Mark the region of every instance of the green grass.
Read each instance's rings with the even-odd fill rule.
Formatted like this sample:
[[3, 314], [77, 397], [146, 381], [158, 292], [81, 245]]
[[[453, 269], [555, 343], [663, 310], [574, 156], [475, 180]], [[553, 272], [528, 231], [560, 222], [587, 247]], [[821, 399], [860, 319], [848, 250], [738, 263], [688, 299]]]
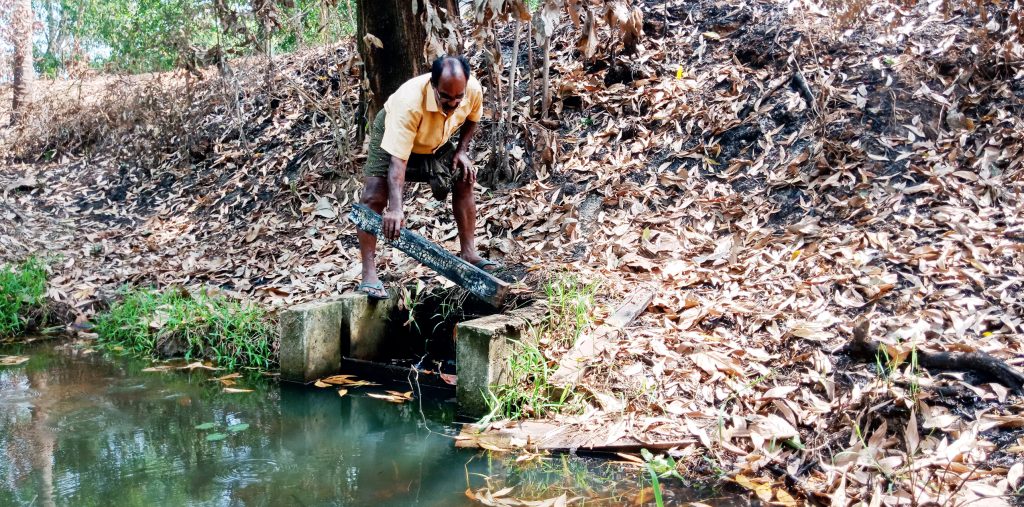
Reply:
[[550, 280], [543, 286], [548, 308], [548, 316], [543, 332], [551, 338], [557, 341], [567, 341], [569, 345], [574, 345], [580, 335], [594, 320], [594, 311], [596, 307], [595, 298], [599, 286], [596, 282], [584, 283], [575, 276], [571, 275], [561, 275]]
[[222, 295], [212, 295], [205, 291], [193, 293], [177, 288], [160, 291], [144, 288], [124, 290], [123, 299], [95, 319], [95, 329], [102, 344], [138, 355], [157, 357], [171, 352], [182, 355], [188, 360], [209, 360], [220, 366], [232, 369], [241, 367], [270, 368], [275, 362], [272, 351], [272, 326], [261, 308], [230, 299]]
[[45, 262], [37, 258], [31, 257], [19, 264], [0, 266], [0, 337], [8, 337], [17, 335], [26, 331], [28, 320], [26, 314], [28, 310], [41, 307], [45, 300], [47, 275]]
[[508, 358], [510, 377], [506, 383], [492, 387], [491, 394], [487, 397], [490, 413], [483, 420], [505, 419], [540, 418], [553, 413], [564, 412], [567, 406], [578, 406], [578, 396], [570, 389], [555, 389], [547, 381], [555, 371], [538, 347], [527, 343], [518, 342], [514, 345], [518, 350]]
[[548, 359], [541, 347], [548, 345], [572, 346], [594, 321], [595, 300], [598, 284], [581, 282], [576, 276], [562, 275], [549, 280], [544, 287], [547, 305], [547, 317], [540, 327], [530, 329], [533, 340], [519, 341], [514, 345], [515, 353], [508, 355], [508, 365], [509, 377], [505, 383], [493, 387], [486, 397], [490, 412], [483, 420], [504, 419], [540, 418], [551, 414], [578, 410], [583, 407], [583, 397], [570, 386], [557, 387], [550, 384], [549, 380], [557, 368], [557, 362]]

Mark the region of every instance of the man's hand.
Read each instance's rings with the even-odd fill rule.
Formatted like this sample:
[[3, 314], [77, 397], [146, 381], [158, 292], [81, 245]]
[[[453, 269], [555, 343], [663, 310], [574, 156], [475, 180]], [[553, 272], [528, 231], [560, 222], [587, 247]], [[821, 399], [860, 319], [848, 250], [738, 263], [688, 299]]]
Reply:
[[383, 216], [382, 229], [382, 233], [386, 239], [393, 240], [398, 239], [400, 231], [404, 221], [404, 213], [401, 208], [395, 209], [390, 208], [385, 210]]
[[[468, 181], [471, 185], [475, 185], [477, 178], [477, 170], [466, 153], [462, 151], [457, 151], [453, 160], [453, 170], [458, 171], [461, 169], [461, 179], [464, 181]], [[457, 171], [456, 174], [460, 174]]]

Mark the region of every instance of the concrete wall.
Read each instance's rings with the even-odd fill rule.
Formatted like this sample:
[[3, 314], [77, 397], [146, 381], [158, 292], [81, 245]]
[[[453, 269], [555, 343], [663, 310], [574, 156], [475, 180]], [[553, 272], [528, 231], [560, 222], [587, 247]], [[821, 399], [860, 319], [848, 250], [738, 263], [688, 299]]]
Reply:
[[485, 415], [488, 411], [487, 401], [491, 387], [509, 381], [508, 358], [517, 352], [520, 341], [531, 343], [536, 339], [529, 327], [539, 325], [544, 317], [544, 310], [537, 304], [504, 314], [496, 314], [461, 323], [456, 326], [456, 360], [457, 378], [456, 395], [461, 413], [475, 417]]
[[291, 307], [280, 314], [280, 347], [279, 354], [282, 379], [297, 382], [310, 382], [322, 376], [336, 372], [340, 365], [340, 334], [342, 319], [342, 304], [338, 301], [315, 301]]
[[[366, 361], [384, 361], [397, 346], [395, 340], [410, 339], [408, 332], [402, 328], [397, 295], [385, 301], [371, 301], [362, 293], [348, 293], [335, 300], [319, 301], [299, 305], [282, 312], [280, 320], [281, 334], [280, 352], [281, 376], [283, 380], [307, 383], [339, 372], [342, 357]], [[534, 305], [507, 313], [491, 315], [460, 323], [455, 327], [457, 379], [456, 394], [461, 414], [477, 417], [488, 413], [487, 400], [491, 387], [509, 380], [508, 364], [510, 355], [517, 352], [520, 341], [530, 342], [536, 339], [530, 328], [542, 322], [545, 313], [541, 305]]]

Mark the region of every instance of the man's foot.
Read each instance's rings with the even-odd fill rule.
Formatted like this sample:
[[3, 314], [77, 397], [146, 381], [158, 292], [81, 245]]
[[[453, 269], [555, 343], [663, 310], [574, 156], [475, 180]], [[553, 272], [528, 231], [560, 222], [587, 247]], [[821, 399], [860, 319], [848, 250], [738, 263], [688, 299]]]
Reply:
[[474, 256], [465, 256], [460, 253], [459, 257], [478, 268], [490, 273], [495, 272], [501, 269], [501, 265], [494, 261], [482, 257], [478, 255]]
[[388, 299], [389, 295], [382, 282], [378, 280], [377, 282], [365, 283], [367, 282], [362, 283], [357, 287], [357, 291], [362, 292], [367, 295], [368, 298], [374, 300], [383, 300]]

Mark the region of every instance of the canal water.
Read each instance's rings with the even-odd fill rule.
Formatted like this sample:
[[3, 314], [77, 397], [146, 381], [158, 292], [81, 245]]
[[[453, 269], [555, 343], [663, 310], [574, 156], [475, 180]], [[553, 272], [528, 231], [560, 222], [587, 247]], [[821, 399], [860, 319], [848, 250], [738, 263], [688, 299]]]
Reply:
[[[151, 362], [114, 356], [82, 346], [41, 345], [0, 347], [0, 354], [29, 356], [27, 363], [0, 367], [0, 505], [89, 506], [236, 505], [269, 506], [371, 505], [428, 506], [479, 505], [465, 493], [489, 486], [491, 492], [512, 486], [505, 498], [583, 497], [572, 505], [654, 505], [649, 484], [641, 471], [602, 460], [558, 455], [516, 464], [516, 455], [497, 455], [455, 448], [452, 441], [458, 430], [451, 393], [424, 396], [399, 404], [368, 396], [388, 389], [408, 391], [408, 385], [358, 387], [339, 397], [338, 389], [294, 386], [254, 372], [235, 380], [230, 387], [252, 392], [225, 393], [223, 382], [212, 379], [225, 374], [198, 368], [143, 372]], [[672, 489], [670, 481], [665, 492], [666, 506], [699, 499], [716, 504], [721, 501], [684, 488]]]

